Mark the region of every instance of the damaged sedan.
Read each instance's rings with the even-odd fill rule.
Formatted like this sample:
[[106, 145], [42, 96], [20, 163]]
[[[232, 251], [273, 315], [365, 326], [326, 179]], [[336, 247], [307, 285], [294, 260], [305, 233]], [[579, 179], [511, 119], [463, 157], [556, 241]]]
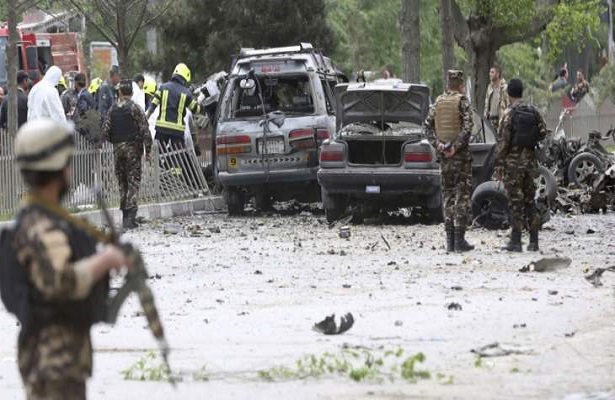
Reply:
[[362, 219], [363, 214], [406, 207], [422, 207], [434, 220], [442, 220], [441, 204], [442, 200], [439, 168], [434, 150], [424, 138], [421, 127], [429, 108], [429, 89], [423, 85], [409, 84], [396, 80], [378, 82], [345, 84], [336, 86], [337, 124], [336, 137], [325, 141], [321, 148], [318, 176], [326, 217], [329, 222], [335, 221], [345, 214], [349, 206], [353, 207], [354, 221]]

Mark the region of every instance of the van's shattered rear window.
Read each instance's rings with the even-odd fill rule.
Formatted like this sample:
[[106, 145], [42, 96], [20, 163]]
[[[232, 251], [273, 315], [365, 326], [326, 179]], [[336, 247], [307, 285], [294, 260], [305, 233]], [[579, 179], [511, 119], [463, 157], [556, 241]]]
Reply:
[[339, 135], [344, 136], [422, 136], [422, 127], [413, 123], [404, 121], [398, 122], [390, 122], [372, 121], [370, 122], [357, 122], [348, 124], [342, 127], [339, 132]]
[[258, 83], [253, 88], [243, 89], [240, 85], [241, 79], [235, 79], [232, 83], [233, 91], [225, 117], [230, 118], [254, 117], [264, 115], [259, 93], [261, 94], [266, 112], [277, 111], [282, 111], [287, 114], [314, 114], [314, 108], [313, 95], [309, 77], [305, 75], [294, 75], [292, 76], [285, 76], [271, 77], [257, 76]]

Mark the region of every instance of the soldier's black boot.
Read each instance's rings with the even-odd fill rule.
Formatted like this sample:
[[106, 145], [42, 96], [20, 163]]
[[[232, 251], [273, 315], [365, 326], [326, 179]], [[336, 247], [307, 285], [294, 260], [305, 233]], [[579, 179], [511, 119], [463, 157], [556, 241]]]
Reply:
[[527, 251], [539, 251], [538, 236], [538, 230], [531, 230], [530, 233], [530, 238], [529, 243], [527, 247]]
[[446, 240], [446, 251], [450, 253], [455, 251], [454, 230], [454, 225], [452, 224], [445, 224]]
[[474, 249], [475, 247], [467, 242], [465, 238], [465, 227], [454, 227], [454, 246], [455, 252], [461, 252], [470, 251]]
[[511, 233], [510, 239], [507, 245], [503, 247], [503, 251], [504, 250], [512, 252], [522, 252], [521, 237], [521, 233], [522, 232], [513, 230]]
[[133, 229], [138, 227], [138, 225], [136, 221], [137, 208], [131, 208], [133, 209], [126, 210], [127, 217], [126, 219], [127, 221], [124, 227], [127, 229]]

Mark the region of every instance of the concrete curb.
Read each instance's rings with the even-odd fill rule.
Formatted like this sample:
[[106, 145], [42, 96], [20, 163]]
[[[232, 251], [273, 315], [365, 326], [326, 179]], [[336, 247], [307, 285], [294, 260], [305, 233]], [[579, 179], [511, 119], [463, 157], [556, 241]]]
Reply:
[[[154, 204], [139, 205], [138, 217], [143, 217], [150, 220], [168, 218], [179, 216], [191, 215], [196, 212], [203, 212], [224, 211], [226, 206], [222, 196], [214, 196], [210, 198], [207, 197], [182, 201]], [[103, 218], [101, 210], [95, 210], [76, 213], [74, 215], [85, 219], [96, 226], [103, 226]], [[116, 224], [121, 223], [121, 210], [114, 208], [109, 210], [111, 216]], [[13, 225], [14, 220], [0, 222], [0, 230]]]

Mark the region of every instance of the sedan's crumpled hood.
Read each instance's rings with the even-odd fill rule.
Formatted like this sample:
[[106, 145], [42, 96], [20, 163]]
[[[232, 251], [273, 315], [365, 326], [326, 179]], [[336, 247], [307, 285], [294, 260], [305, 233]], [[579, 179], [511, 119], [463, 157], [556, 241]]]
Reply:
[[426, 118], [429, 108], [429, 89], [426, 85], [399, 83], [355, 83], [336, 86], [337, 107], [336, 120], [337, 130], [348, 124], [375, 121], [391, 122], [404, 121], [411, 122], [420, 126]]

